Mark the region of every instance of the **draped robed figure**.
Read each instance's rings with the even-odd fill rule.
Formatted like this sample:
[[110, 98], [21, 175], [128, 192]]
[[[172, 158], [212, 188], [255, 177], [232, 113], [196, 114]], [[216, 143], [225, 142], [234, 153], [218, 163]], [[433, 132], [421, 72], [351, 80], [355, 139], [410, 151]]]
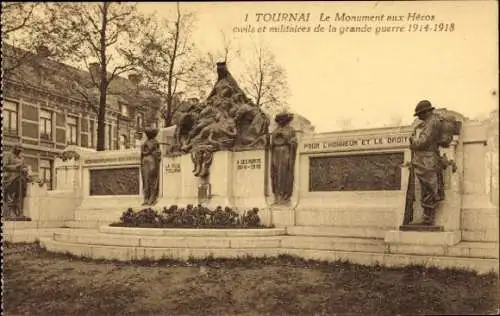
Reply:
[[158, 199], [159, 193], [159, 179], [161, 155], [160, 144], [155, 138], [158, 134], [158, 130], [153, 128], [147, 128], [145, 132], [147, 139], [141, 147], [141, 170], [143, 190], [144, 200], [143, 205], [154, 205]]
[[271, 135], [271, 179], [272, 189], [275, 199], [275, 203], [279, 204], [289, 202], [293, 192], [294, 176], [294, 169], [297, 146], [297, 142], [295, 132], [289, 123], [293, 120], [293, 114], [289, 113], [281, 113], [276, 116], [275, 120], [278, 126]]

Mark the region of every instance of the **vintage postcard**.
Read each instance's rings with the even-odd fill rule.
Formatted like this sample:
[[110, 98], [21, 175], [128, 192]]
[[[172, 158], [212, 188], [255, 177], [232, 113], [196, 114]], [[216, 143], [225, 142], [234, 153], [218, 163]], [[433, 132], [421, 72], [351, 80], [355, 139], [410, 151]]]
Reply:
[[428, 1], [248, 2], [222, 1], [218, 2], [3, 2], [1, 16], [2, 50], [2, 190], [3, 308], [5, 315], [361, 315], [496, 314], [499, 310], [499, 121], [498, 3], [494, 1]]

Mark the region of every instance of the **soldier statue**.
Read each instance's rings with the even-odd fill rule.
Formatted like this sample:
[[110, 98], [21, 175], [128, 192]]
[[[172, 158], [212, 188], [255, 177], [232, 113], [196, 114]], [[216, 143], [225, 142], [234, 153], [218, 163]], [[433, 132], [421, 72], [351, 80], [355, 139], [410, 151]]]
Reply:
[[442, 175], [443, 167], [439, 149], [442, 130], [441, 118], [433, 111], [435, 109], [429, 101], [423, 100], [417, 104], [414, 115], [420, 119], [421, 123], [417, 125], [410, 139], [410, 148], [412, 152], [412, 160], [411, 164], [414, 171], [415, 177], [419, 180], [421, 191], [420, 202], [423, 209], [423, 217], [419, 219], [412, 221], [411, 224], [418, 225], [432, 225], [435, 217], [435, 211], [440, 201], [444, 199]]

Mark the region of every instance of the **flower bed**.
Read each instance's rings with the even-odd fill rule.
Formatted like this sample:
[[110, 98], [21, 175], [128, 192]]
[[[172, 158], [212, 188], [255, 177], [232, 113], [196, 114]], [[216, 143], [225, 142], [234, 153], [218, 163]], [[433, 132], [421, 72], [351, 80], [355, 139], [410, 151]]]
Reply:
[[168, 207], [164, 207], [162, 211], [158, 212], [150, 208], [143, 209], [136, 213], [131, 207], [121, 215], [120, 222], [111, 224], [110, 226], [119, 227], [163, 228], [260, 228], [272, 228], [275, 226], [266, 226], [262, 225], [260, 217], [258, 215], [258, 209], [254, 208], [242, 214], [237, 213], [228, 207], [223, 208], [219, 206], [212, 210], [206, 207], [200, 205], [194, 206], [188, 204], [185, 208], [175, 205]]

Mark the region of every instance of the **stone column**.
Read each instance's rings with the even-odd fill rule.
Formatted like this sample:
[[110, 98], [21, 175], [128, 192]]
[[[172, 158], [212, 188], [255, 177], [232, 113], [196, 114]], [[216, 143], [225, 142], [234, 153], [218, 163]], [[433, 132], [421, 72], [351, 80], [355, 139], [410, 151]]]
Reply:
[[489, 172], [489, 180], [487, 183], [487, 188], [490, 199], [490, 202], [498, 208], [499, 206], [499, 192], [500, 188], [499, 183], [499, 128], [499, 112], [500, 111], [496, 110], [491, 113], [488, 121], [487, 130], [487, 145], [488, 155], [490, 159], [489, 164], [487, 167]]

